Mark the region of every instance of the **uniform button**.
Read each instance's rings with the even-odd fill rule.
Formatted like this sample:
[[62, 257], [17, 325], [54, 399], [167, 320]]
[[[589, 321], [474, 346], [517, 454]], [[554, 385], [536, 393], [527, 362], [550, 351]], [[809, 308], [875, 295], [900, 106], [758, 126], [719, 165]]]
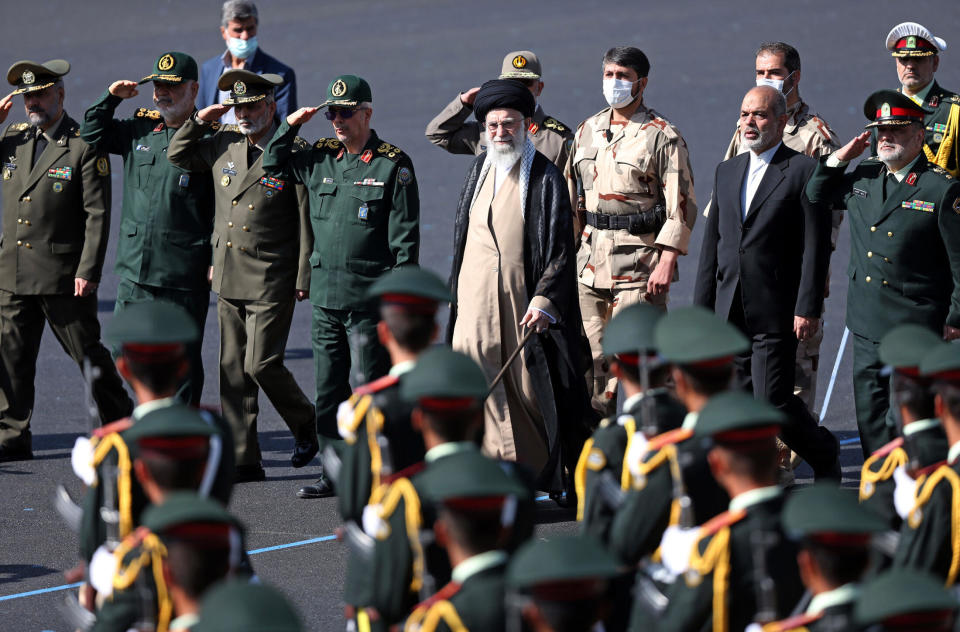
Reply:
[[22, 246], [23, 244], [24, 243], [20, 240], [19, 240], [16, 242], [17, 246]]
[[17, 221], [18, 224], [23, 224], [23, 220], [22, 218], [18, 218]]
[[242, 246], [238, 249], [242, 252], [245, 252], [246, 250], [246, 248]]
[[889, 285], [887, 281], [885, 280], [883, 280], [882, 283], [883, 286], [885, 286]]
[[888, 231], [887, 236], [892, 238], [894, 234], [893, 232], [889, 232]]
[[886, 257], [884, 257], [884, 262], [890, 263], [890, 259]]
[[233, 200], [232, 203], [233, 206], [237, 206], [238, 205], [238, 201], [237, 200]]
[[243, 227], [242, 225], [242, 230], [246, 232], [249, 232], [249, 227], [245, 225]]
[[[866, 282], [869, 283], [870, 283], [872, 279], [871, 278], [870, 276], [866, 276], [865, 279]], [[229, 247], [229, 242], [228, 245]]]
[[873, 254], [871, 251], [868, 251], [867, 253], [867, 257], [870, 258], [872, 258]]
[[28, 242], [23, 245], [28, 249], [32, 249], [32, 247], [30, 243]]
[[248, 207], [251, 212], [255, 208], [253, 204], [249, 204]]
[[31, 201], [31, 197], [30, 196], [26, 196], [21, 200], [24, 202], [29, 202]]
[[877, 228], [876, 226], [871, 226], [870, 229], [871, 232], [876, 232]]
[[228, 241], [226, 244], [227, 249], [228, 248], [232, 248], [232, 242]]
[[24, 220], [24, 225], [29, 226], [31, 226], [31, 224], [30, 220]]
[[234, 225], [232, 221], [227, 223], [228, 227], [228, 228], [232, 228]]

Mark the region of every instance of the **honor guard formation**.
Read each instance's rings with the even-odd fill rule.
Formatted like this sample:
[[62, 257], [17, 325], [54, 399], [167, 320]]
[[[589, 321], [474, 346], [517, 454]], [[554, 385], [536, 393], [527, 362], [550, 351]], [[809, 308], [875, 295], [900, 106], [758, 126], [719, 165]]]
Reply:
[[[800, 93], [801, 58], [789, 43], [763, 42], [756, 53], [756, 85], [744, 95], [735, 132], [707, 199], [697, 203], [688, 147], [680, 130], [643, 98], [655, 60], [634, 46], [613, 46], [602, 57], [601, 87], [608, 107], [569, 127], [544, 111], [544, 60], [530, 50], [509, 51], [497, 76], [456, 96], [425, 127], [430, 143], [471, 158], [453, 217], [452, 262], [447, 280], [419, 266], [421, 193], [411, 157], [374, 130], [374, 86], [355, 73], [331, 77], [322, 104], [298, 108], [295, 71], [258, 48], [258, 11], [250, 1], [228, 0], [221, 11], [226, 52], [200, 65], [187, 53], [163, 50], [138, 80], [113, 80], [77, 121], [62, 109], [71, 63], [16, 61], [6, 74], [14, 92], [0, 100], [0, 122], [22, 94], [26, 121], [9, 124], [2, 137], [3, 234], [0, 238], [0, 462], [30, 460], [37, 357], [45, 324], [84, 374], [92, 432], [76, 441], [70, 460], [86, 491], [76, 503], [61, 486], [56, 505], [81, 543], [65, 613], [73, 629], [107, 631], [296, 631], [323, 628], [302, 618], [280, 590], [261, 582], [245, 547], [244, 526], [228, 509], [233, 485], [266, 479], [258, 432], [258, 396], [262, 390], [293, 435], [292, 467], [321, 463], [295, 495], [307, 499], [336, 496], [347, 557], [342, 596], [347, 631], [769, 631], [954, 630], [960, 574], [960, 345], [960, 226], [960, 97], [934, 80], [946, 42], [915, 21], [895, 25], [886, 39], [901, 85], [865, 96], [863, 132], [844, 144]], [[838, 440], [813, 413], [831, 258], [844, 217], [851, 237], [850, 261], [833, 261], [832, 276], [847, 276], [846, 322], [853, 348], [853, 386], [863, 465], [857, 484], [842, 488]], [[122, 200], [113, 269], [120, 279], [112, 318], [101, 334], [96, 300], [110, 233], [111, 153], [122, 157]], [[300, 385], [283, 361], [296, 305], [309, 300], [315, 384]], [[219, 406], [201, 405], [205, 371], [199, 356], [212, 288], [219, 331]], [[534, 538], [537, 499], [576, 509], [578, 535]], [[667, 307], [679, 256], [697, 257], [693, 305]], [[320, 112], [332, 126], [328, 137], [309, 141], [302, 127]], [[157, 109], [124, 107], [124, 103], [148, 88]], [[793, 471], [804, 460], [813, 470], [813, 485], [796, 485]], [[692, 228], [702, 214], [703, 240], [691, 244]]]

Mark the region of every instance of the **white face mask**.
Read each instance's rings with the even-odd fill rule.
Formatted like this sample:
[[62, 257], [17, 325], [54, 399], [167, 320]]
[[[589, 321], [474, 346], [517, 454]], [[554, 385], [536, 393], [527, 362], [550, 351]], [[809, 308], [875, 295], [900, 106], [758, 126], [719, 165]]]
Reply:
[[770, 86], [784, 94], [786, 96], [793, 91], [793, 87], [785, 93], [783, 93], [783, 87], [785, 80], [794, 74], [792, 71], [785, 79], [761, 78], [756, 78], [756, 84], [758, 87], [763, 86]]
[[228, 49], [232, 56], [241, 59], [246, 59], [254, 54], [258, 47], [257, 37], [255, 36], [245, 40], [231, 36], [227, 42]]
[[631, 103], [636, 98], [632, 93], [632, 89], [635, 82], [610, 78], [612, 79], [603, 79], [603, 94], [607, 102], [611, 107], [616, 108], [622, 107]]

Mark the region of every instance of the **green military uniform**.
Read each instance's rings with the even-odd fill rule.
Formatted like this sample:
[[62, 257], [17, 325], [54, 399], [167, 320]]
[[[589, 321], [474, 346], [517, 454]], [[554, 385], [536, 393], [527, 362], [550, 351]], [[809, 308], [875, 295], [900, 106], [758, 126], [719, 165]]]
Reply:
[[232, 580], [221, 584], [211, 590], [204, 598], [201, 609], [199, 622], [193, 627], [193, 632], [258, 632], [264, 630], [272, 632], [301, 632], [305, 629], [296, 610], [287, 598], [278, 590], [266, 584]]
[[[880, 517], [858, 504], [853, 494], [832, 483], [821, 483], [795, 492], [786, 502], [783, 514], [783, 522], [790, 537], [800, 541], [802, 548], [815, 547], [821, 551], [834, 553], [838, 555], [862, 553], [866, 560], [871, 536], [886, 530], [887, 526]], [[760, 626], [751, 626], [760, 629], [747, 628], [747, 632], [834, 632], [852, 629], [855, 603], [861, 592], [859, 581], [831, 587], [828, 591], [819, 587], [802, 614]], [[819, 580], [830, 583], [830, 579], [819, 569]], [[810, 584], [807, 589], [815, 589]]]
[[880, 632], [890, 632], [908, 630], [912, 632], [953, 630], [957, 612], [957, 598], [927, 574], [905, 570], [892, 570], [865, 584], [854, 608], [854, 625], [848, 630], [868, 630]]
[[[944, 430], [939, 419], [920, 419], [904, 425], [895, 402], [891, 408], [900, 436], [873, 453], [865, 460], [861, 470], [860, 485], [860, 499], [863, 504], [885, 519], [890, 528], [899, 530], [903, 521], [895, 505], [895, 495], [899, 480], [910, 482], [906, 469], [918, 470], [943, 461], [946, 457], [948, 446]], [[920, 325], [907, 324], [895, 327], [880, 341], [879, 352], [880, 361], [892, 369], [892, 380], [916, 381], [919, 388], [928, 388], [929, 384], [917, 375], [923, 356], [941, 343], [941, 337]], [[895, 381], [891, 389], [895, 394], [897, 390]]]
[[[796, 561], [796, 547], [785, 536], [781, 516], [784, 503], [783, 490], [776, 486], [758, 487], [731, 498], [729, 509], [690, 533], [693, 539], [679, 531], [665, 536], [660, 552], [668, 568], [679, 575], [667, 590], [668, 606], [658, 615], [645, 606], [634, 607], [630, 630], [743, 630], [765, 609], [775, 618], [787, 615], [803, 593]], [[698, 441], [708, 440], [732, 450], [774, 449], [773, 439], [787, 418], [779, 410], [742, 392], [728, 392], [711, 397], [700, 414], [693, 434]], [[764, 589], [766, 582], [775, 582], [775, 590], [771, 593]], [[757, 559], [762, 560], [762, 567], [757, 566]]]
[[507, 574], [509, 630], [533, 629], [533, 626], [520, 627], [522, 612], [527, 604], [533, 604], [552, 629], [557, 629], [560, 622], [565, 623], [561, 629], [591, 631], [600, 616], [601, 607], [607, 596], [608, 582], [623, 572], [617, 561], [593, 536], [585, 535], [576, 536], [562, 535], [533, 539], [518, 550], [509, 563]]
[[[913, 472], [913, 491], [908, 497], [914, 500], [905, 517], [894, 559], [894, 567], [909, 568], [930, 573], [938, 577], [948, 587], [953, 586], [960, 575], [960, 509], [957, 499], [960, 492], [960, 441], [950, 446], [944, 460]], [[932, 381], [950, 383], [954, 388], [960, 382], [957, 378], [960, 367], [960, 346], [948, 343], [941, 343], [926, 355], [920, 365], [920, 373]]]
[[[454, 543], [460, 550], [472, 554], [453, 567], [449, 583], [415, 607], [403, 629], [412, 632], [458, 631], [465, 629], [475, 632], [501, 632], [506, 628], [505, 595], [505, 581], [508, 553], [499, 546], [507, 538], [489, 538], [489, 533], [497, 534], [510, 526], [503, 523], [519, 503], [532, 503], [532, 492], [513, 476], [491, 461], [485, 461], [483, 469], [467, 468], [456, 459], [443, 459], [426, 471], [422, 483], [423, 499], [442, 519], [452, 514], [454, 521], [471, 521], [481, 534], [462, 533], [452, 527], [447, 530], [448, 552]], [[488, 548], [493, 539], [499, 541], [493, 548]]]
[[[0, 375], [5, 376], [0, 382], [0, 461], [32, 457], [30, 423], [34, 407], [36, 362], [44, 326], [48, 323], [63, 348], [80, 365], [86, 357], [102, 376], [92, 386], [102, 421], [111, 421], [129, 414], [132, 406], [106, 349], [101, 345], [96, 291], [82, 297], [74, 296], [75, 277], [97, 284], [100, 280], [109, 232], [110, 190], [109, 161], [77, 137], [78, 124], [65, 113], [46, 130], [24, 123], [9, 125], [0, 141], [2, 155], [3, 229], [0, 238]], [[65, 60], [53, 60], [41, 65], [27, 60], [13, 64], [6, 75], [9, 82], [17, 87], [13, 94], [52, 90], [71, 67]]]
[[[844, 174], [845, 167], [832, 157], [820, 161], [807, 186], [807, 195], [813, 202], [829, 202], [848, 209], [851, 242], [846, 323], [854, 338], [854, 395], [862, 451], [866, 457], [894, 438], [894, 429], [886, 421], [889, 398], [888, 378], [880, 374], [882, 366], [878, 356], [879, 341], [895, 324], [916, 323], [938, 332], [946, 325], [960, 326], [960, 185], [941, 168], [931, 164], [922, 154], [892, 177], [884, 164], [875, 158], [864, 159], [850, 174]], [[863, 109], [872, 126], [905, 125], [919, 120], [923, 112], [904, 95], [884, 89], [872, 94]]]
[[[295, 290], [308, 290], [310, 234], [308, 197], [304, 187], [266, 176], [262, 166], [262, 150], [275, 128], [274, 122], [256, 146], [237, 126], [226, 126], [210, 137], [209, 126], [194, 116], [187, 120], [170, 141], [169, 158], [173, 164], [192, 172], [204, 172], [213, 179], [216, 207], [213, 236], [212, 288], [218, 295], [217, 310], [220, 329], [220, 391], [223, 414], [233, 429], [238, 468], [261, 468], [261, 455], [257, 433], [258, 400], [261, 387], [293, 434], [299, 453], [294, 454], [295, 467], [305, 465], [316, 451], [314, 408], [282, 362], [295, 306]], [[231, 92], [224, 105], [254, 103], [266, 99], [283, 79], [276, 75], [261, 75], [245, 70], [230, 70], [221, 75], [218, 86]], [[294, 140], [295, 148], [307, 148], [307, 143], [298, 137]]]
[[[191, 370], [180, 395], [193, 404], [200, 402], [204, 377], [200, 350], [209, 301], [209, 288], [206, 276], [211, 259], [210, 240], [214, 211], [212, 186], [209, 178], [173, 165], [166, 157], [169, 144], [176, 130], [169, 128], [158, 111], [139, 108], [131, 119], [113, 119], [113, 113], [122, 100], [106, 91], [86, 112], [80, 130], [81, 138], [101, 152], [119, 154], [124, 160], [124, 193], [115, 271], [119, 278], [115, 315], [134, 303], [162, 300], [175, 303], [186, 309], [197, 324], [202, 337], [190, 345]], [[175, 84], [197, 79], [197, 63], [184, 53], [171, 52], [160, 56], [155, 65], [155, 72], [141, 80]]]
[[[483, 121], [467, 121], [473, 113], [473, 107], [463, 103], [459, 94], [426, 126], [425, 134], [431, 143], [453, 154], [480, 155], [486, 151], [488, 142]], [[555, 118], [548, 116], [538, 104], [527, 129], [527, 133], [535, 148], [557, 166], [561, 171], [565, 168], [573, 138], [573, 131]], [[538, 57], [532, 51], [513, 51], [504, 57], [499, 79], [541, 80], [542, 70]]]
[[[374, 130], [360, 154], [349, 154], [341, 141], [333, 138], [319, 140], [312, 148], [293, 153], [298, 127], [283, 122], [267, 147], [262, 166], [269, 175], [304, 184], [309, 193], [312, 236], [310, 299], [313, 306], [312, 336], [315, 368], [317, 429], [322, 441], [337, 438], [336, 407], [350, 396], [349, 377], [351, 365], [366, 380], [382, 377], [389, 368], [389, 358], [375, 335], [377, 316], [366, 298], [366, 291], [375, 279], [392, 268], [417, 262], [419, 249], [419, 194], [411, 160], [399, 148], [380, 140]], [[342, 75], [328, 85], [326, 106], [353, 108], [373, 100], [368, 82], [354, 75]]]

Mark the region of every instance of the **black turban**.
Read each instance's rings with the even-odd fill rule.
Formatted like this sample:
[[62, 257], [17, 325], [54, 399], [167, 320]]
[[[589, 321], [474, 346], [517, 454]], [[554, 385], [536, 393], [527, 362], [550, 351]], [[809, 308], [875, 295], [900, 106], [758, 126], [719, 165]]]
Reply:
[[491, 110], [507, 108], [517, 110], [526, 118], [533, 116], [536, 106], [535, 98], [526, 85], [521, 81], [510, 79], [496, 79], [485, 82], [477, 94], [473, 106], [475, 115], [478, 121], [484, 124], [487, 113]]

